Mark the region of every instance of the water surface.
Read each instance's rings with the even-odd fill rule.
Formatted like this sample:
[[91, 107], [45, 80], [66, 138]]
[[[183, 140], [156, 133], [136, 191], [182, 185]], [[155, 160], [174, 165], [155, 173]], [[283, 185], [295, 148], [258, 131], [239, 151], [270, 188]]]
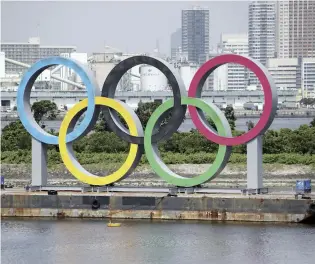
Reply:
[[119, 221], [123, 225], [118, 228], [107, 228], [106, 220], [76, 219], [62, 220], [40, 219], [12, 219], [4, 218], [1, 223], [2, 255], [2, 264], [27, 263], [39, 263], [78, 264], [82, 263], [123, 264], [129, 263], [136, 264], [158, 264], [162, 263], [185, 264], [206, 263], [227, 264], [294, 264], [298, 263], [309, 264], [314, 263], [315, 255], [315, 227], [301, 225], [277, 224], [214, 223], [208, 222], [174, 221], [152, 221], [137, 220]]
[[[292, 118], [288, 117], [289, 118], [275, 118], [273, 122], [270, 127], [270, 129], [277, 130], [281, 129], [282, 128], [297, 129], [298, 128], [302, 125], [309, 125], [313, 118], [311, 117]], [[236, 129], [240, 131], [246, 131], [248, 130], [246, 122], [251, 121], [255, 123], [253, 124], [257, 124], [259, 120], [259, 117], [255, 117], [251, 118], [247, 117], [246, 118], [242, 117], [243, 118], [237, 118], [236, 123]], [[195, 127], [191, 119], [187, 118], [184, 122], [179, 129], [179, 131], [184, 132], [189, 132], [192, 128], [196, 128]], [[46, 129], [48, 130], [52, 129], [56, 131], [59, 131], [60, 126], [61, 122], [60, 120], [56, 120], [52, 121], [45, 121]], [[1, 129], [2, 129], [12, 121], [1, 121]]]

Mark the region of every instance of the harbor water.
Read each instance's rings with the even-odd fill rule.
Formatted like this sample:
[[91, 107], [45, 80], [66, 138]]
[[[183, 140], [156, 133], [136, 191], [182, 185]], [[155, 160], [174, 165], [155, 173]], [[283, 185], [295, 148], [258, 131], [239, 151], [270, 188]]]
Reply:
[[[308, 126], [313, 119], [312, 117], [308, 117], [294, 118], [286, 117], [288, 118], [275, 118], [273, 122], [270, 127], [270, 129], [278, 130], [282, 128], [296, 129], [305, 124]], [[253, 117], [251, 118], [237, 118], [236, 123], [236, 129], [240, 131], [247, 131], [247, 122], [252, 121], [255, 125], [259, 121], [259, 117]], [[46, 127], [47, 130], [54, 129], [52, 130], [58, 131], [60, 127], [61, 122], [60, 120], [56, 120], [54, 121], [45, 121], [44, 123]], [[193, 128], [195, 128], [194, 124], [193, 124], [191, 119], [187, 118], [183, 123], [179, 129], [179, 131], [186, 132], [190, 131]], [[12, 121], [8, 121], [2, 120], [1, 123], [1, 129], [2, 129]]]
[[294, 264], [298, 263], [309, 264], [314, 263], [315, 227], [295, 224], [227, 223], [183, 221], [169, 221], [119, 220], [121, 227], [107, 227], [108, 220], [74, 219], [61, 220], [45, 219], [35, 219], [3, 218], [1, 223], [2, 255], [2, 264], [29, 263], [39, 263], [43, 264], [54, 263], [63, 264], [82, 263], [149, 264], [176, 263], [185, 264], [200, 263], [223, 264], [227, 263], [240, 264], [254, 263], [259, 264]]

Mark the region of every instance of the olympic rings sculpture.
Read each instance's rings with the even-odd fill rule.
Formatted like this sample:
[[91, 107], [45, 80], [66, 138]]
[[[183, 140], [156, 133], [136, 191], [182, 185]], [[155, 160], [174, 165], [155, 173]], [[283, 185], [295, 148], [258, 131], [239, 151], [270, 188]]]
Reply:
[[[26, 129], [35, 139], [44, 144], [58, 145], [62, 159], [67, 169], [80, 181], [92, 185], [108, 185], [126, 178], [138, 165], [143, 154], [145, 153], [148, 161], [155, 173], [169, 183], [181, 187], [197, 186], [213, 179], [224, 169], [230, 157], [232, 146], [250, 142], [267, 130], [275, 117], [278, 102], [276, 87], [270, 74], [262, 64], [247, 57], [234, 54], [223, 54], [208, 61], [199, 68], [192, 80], [187, 95], [185, 87], [179, 73], [169, 64], [161, 59], [147, 56], [134, 56], [126, 59], [117, 64], [111, 71], [104, 82], [101, 94], [91, 71], [75, 60], [59, 57], [45, 58], [35, 63], [24, 75], [18, 88], [17, 101], [17, 108], [21, 121]], [[231, 129], [225, 116], [215, 104], [207, 102], [201, 99], [202, 88], [208, 76], [217, 68], [225, 63], [234, 63], [242, 65], [256, 74], [264, 91], [265, 101], [263, 112], [259, 121], [253, 129], [237, 137], [232, 137]], [[46, 132], [37, 124], [32, 115], [30, 104], [30, 93], [36, 79], [45, 69], [55, 65], [61, 65], [71, 68], [80, 76], [87, 89], [87, 99], [81, 101], [68, 111], [63, 120], [57, 137]], [[158, 141], [170, 138], [178, 129], [185, 117], [187, 106], [192, 120], [199, 132], [211, 141], [220, 145], [214, 163], [202, 174], [196, 177], [190, 178], [183, 177], [171, 171], [163, 162], [159, 155], [157, 145]], [[155, 67], [161, 71], [169, 81], [173, 94], [173, 98], [162, 103], [154, 112], [150, 118], [144, 132], [137, 114], [125, 103], [114, 99], [117, 84], [125, 72], [139, 64], [147, 64]], [[92, 130], [97, 121], [100, 110], [102, 106], [105, 119], [110, 129], [122, 139], [130, 143], [129, 155], [121, 167], [110, 175], [100, 177], [92, 174], [84, 169], [76, 159], [72, 146], [73, 141], [85, 135]], [[214, 121], [217, 131], [213, 130], [205, 118], [204, 111]], [[160, 127], [161, 121], [170, 110], [171, 118], [165, 126]], [[75, 124], [85, 111], [85, 116], [79, 126], [75, 128]], [[127, 123], [128, 129], [119, 121], [118, 112]], [[158, 132], [154, 133], [159, 128]]]

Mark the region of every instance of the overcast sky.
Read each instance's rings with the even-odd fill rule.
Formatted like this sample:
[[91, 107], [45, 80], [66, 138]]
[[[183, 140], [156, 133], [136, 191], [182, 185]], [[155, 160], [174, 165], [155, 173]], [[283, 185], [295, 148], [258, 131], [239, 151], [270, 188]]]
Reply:
[[208, 7], [210, 11], [210, 45], [217, 45], [221, 33], [247, 33], [248, 1], [232, 1], [190, 2], [96, 2], [25, 2], [17, 1], [15, 2], [2, 2], [1, 15], [1, 41], [6, 42], [27, 42], [30, 36], [39, 36], [43, 45], [76, 45], [79, 52], [100, 52], [105, 45], [113, 46], [125, 52], [149, 52], [154, 49], [158, 39], [161, 52], [170, 54], [170, 34], [181, 26], [181, 10], [197, 4]]

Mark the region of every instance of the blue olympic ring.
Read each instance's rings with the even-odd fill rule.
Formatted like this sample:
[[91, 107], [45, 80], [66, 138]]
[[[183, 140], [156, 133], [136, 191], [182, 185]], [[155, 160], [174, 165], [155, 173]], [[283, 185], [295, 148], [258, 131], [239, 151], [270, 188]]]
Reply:
[[66, 140], [67, 143], [71, 142], [83, 135], [96, 123], [99, 112], [95, 105], [95, 97], [100, 95], [100, 91], [91, 70], [72, 59], [60, 57], [50, 57], [37, 61], [24, 75], [18, 88], [17, 99], [17, 110], [22, 123], [26, 129], [33, 137], [39, 141], [47, 144], [58, 145], [58, 137], [50, 134], [43, 130], [36, 122], [31, 112], [30, 99], [30, 94], [34, 83], [36, 79], [43, 71], [52, 66], [58, 65], [62, 65], [72, 69], [78, 74], [85, 85], [87, 90], [88, 104], [84, 119], [82, 121], [72, 132], [67, 135]]

